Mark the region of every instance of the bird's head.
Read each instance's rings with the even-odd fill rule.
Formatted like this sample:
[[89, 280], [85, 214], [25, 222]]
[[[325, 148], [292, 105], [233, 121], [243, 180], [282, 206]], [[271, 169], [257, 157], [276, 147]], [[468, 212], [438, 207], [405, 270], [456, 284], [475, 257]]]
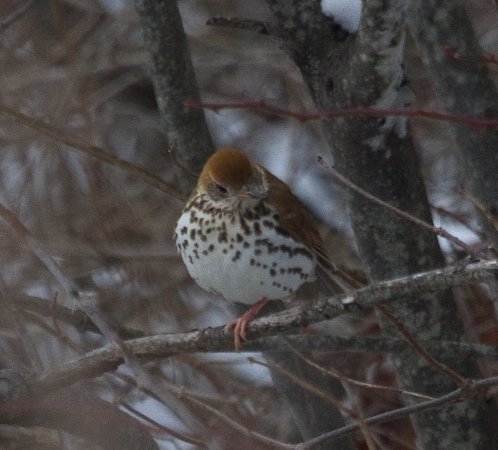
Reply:
[[266, 198], [268, 190], [267, 181], [263, 169], [256, 165], [252, 164], [244, 154], [238, 150], [230, 148], [222, 148], [215, 152], [207, 161], [199, 177], [197, 188], [200, 194], [205, 194], [214, 202], [225, 208], [245, 207], [249, 207]]

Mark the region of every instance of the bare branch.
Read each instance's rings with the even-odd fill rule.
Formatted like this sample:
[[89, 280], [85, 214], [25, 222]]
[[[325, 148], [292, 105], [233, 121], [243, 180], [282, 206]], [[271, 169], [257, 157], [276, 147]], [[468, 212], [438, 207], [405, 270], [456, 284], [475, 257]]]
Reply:
[[[311, 305], [299, 306], [255, 320], [248, 326], [248, 339], [275, 334], [294, 327], [306, 325], [335, 317], [355, 309], [362, 309], [383, 302], [397, 302], [412, 295], [463, 284], [483, 282], [493, 279], [498, 271], [498, 260], [471, 264], [467, 266], [457, 265], [451, 267], [413, 275], [368, 286], [357, 291]], [[194, 352], [233, 352], [233, 338], [230, 331], [222, 326], [176, 334], [163, 334], [125, 341], [126, 348], [132, 354], [138, 357], [166, 357], [177, 353]], [[119, 366], [123, 361], [122, 352], [115, 347], [106, 347], [92, 351], [83, 357], [66, 364], [61, 368], [45, 374], [33, 382], [33, 390], [45, 390], [56, 389], [76, 382], [85, 378], [98, 376]]]
[[498, 385], [498, 377], [492, 377], [472, 382], [469, 386], [454, 390], [433, 400], [428, 400], [415, 404], [396, 409], [367, 418], [339, 429], [302, 443], [296, 446], [296, 449], [303, 450], [310, 449], [322, 442], [329, 441], [350, 433], [358, 429], [362, 422], [368, 425], [378, 424], [388, 422], [415, 413], [439, 407], [453, 402], [462, 401], [467, 398], [476, 393], [482, 392], [491, 387]]
[[439, 361], [435, 358], [423, 347], [395, 314], [387, 307], [384, 305], [380, 304], [376, 306], [395, 326], [402, 335], [416, 352], [431, 365], [433, 366], [443, 374], [456, 383], [457, 386], [462, 387], [466, 386], [469, 382], [469, 381], [451, 369], [445, 364]]
[[37, 0], [26, 0], [23, 5], [16, 10], [1, 21], [0, 22], [0, 34], [4, 31], [17, 20], [23, 16], [34, 4]]
[[324, 120], [337, 120], [342, 118], [365, 117], [376, 117], [380, 118], [397, 117], [411, 117], [464, 125], [477, 132], [482, 132], [489, 128], [493, 128], [498, 127], [498, 119], [490, 118], [481, 118], [473, 116], [445, 113], [417, 108], [396, 109], [365, 107], [359, 106], [355, 107], [331, 109], [324, 109], [315, 112], [295, 111], [269, 104], [265, 99], [257, 100], [245, 100], [237, 102], [202, 102], [189, 99], [185, 103], [186, 108], [196, 109], [203, 108], [215, 111], [226, 109], [245, 109], [259, 111], [281, 117], [289, 117], [304, 123], [309, 121]]
[[428, 396], [400, 389], [390, 386], [383, 386], [375, 384], [359, 381], [346, 376], [331, 368], [325, 369], [290, 346], [289, 348], [309, 365], [329, 376], [336, 378], [342, 382], [350, 384], [350, 385], [366, 389], [385, 391], [392, 392], [420, 399], [431, 400], [434, 398]]
[[464, 250], [470, 255], [477, 257], [485, 257], [482, 252], [474, 250], [473, 248], [466, 244], [455, 236], [452, 235], [442, 228], [433, 226], [429, 223], [401, 210], [391, 205], [386, 202], [362, 189], [350, 181], [336, 170], [328, 165], [322, 158], [319, 158], [319, 162], [331, 172], [334, 177], [344, 185], [358, 193], [367, 199], [394, 212], [401, 217], [421, 227], [434, 233], [439, 236], [443, 237]]
[[23, 125], [46, 135], [70, 147], [93, 157], [103, 162], [118, 168], [140, 179], [146, 183], [169, 195], [183, 202], [187, 199], [182, 193], [162, 180], [161, 178], [107, 152], [103, 149], [88, 143], [84, 140], [69, 132], [52, 126], [43, 121], [28, 116], [5, 105], [0, 105], [0, 114], [10, 118]]
[[346, 407], [336, 398], [326, 393], [312, 385], [305, 380], [295, 375], [280, 365], [270, 362], [265, 362], [249, 356], [248, 360], [253, 363], [275, 370], [287, 378], [293, 383], [300, 386], [306, 390], [325, 400], [343, 413], [351, 417], [355, 417], [356, 415], [354, 411]]

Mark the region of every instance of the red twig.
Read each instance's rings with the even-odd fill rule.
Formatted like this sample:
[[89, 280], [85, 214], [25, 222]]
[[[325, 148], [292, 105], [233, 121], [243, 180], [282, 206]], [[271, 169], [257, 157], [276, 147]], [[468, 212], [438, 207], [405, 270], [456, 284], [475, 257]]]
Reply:
[[456, 52], [454, 48], [448, 47], [444, 49], [445, 55], [448, 59], [467, 62], [479, 62], [491, 64], [498, 65], [498, 59], [496, 55], [490, 52], [486, 52], [481, 55], [476, 56], [470, 55], [464, 55]]
[[342, 108], [333, 110], [326, 110], [315, 112], [298, 112], [289, 110], [267, 103], [265, 99], [255, 101], [225, 102], [202, 102], [191, 100], [184, 101], [185, 107], [192, 109], [209, 109], [216, 112], [223, 109], [248, 109], [260, 111], [274, 115], [293, 118], [301, 122], [305, 122], [315, 120], [330, 120], [343, 117], [389, 117], [394, 116], [413, 117], [417, 117], [452, 123], [465, 125], [480, 130], [490, 127], [498, 127], [498, 119], [488, 119], [423, 110], [418, 108], [413, 108], [400, 110], [396, 109], [382, 109], [363, 107]]

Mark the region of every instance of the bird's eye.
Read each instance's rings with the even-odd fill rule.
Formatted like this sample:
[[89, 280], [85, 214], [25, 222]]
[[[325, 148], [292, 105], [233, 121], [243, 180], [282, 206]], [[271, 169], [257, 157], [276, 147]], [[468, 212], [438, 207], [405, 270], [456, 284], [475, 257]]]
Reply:
[[219, 193], [224, 194], [224, 195], [228, 193], [228, 190], [223, 186], [217, 183], [214, 183], [214, 185], [218, 191]]

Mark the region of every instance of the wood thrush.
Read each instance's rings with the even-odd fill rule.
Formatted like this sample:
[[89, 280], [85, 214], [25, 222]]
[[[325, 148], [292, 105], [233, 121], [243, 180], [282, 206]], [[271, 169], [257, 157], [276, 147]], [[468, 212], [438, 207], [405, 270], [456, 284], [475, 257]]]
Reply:
[[236, 351], [244, 339], [247, 325], [269, 300], [289, 300], [301, 285], [314, 279], [317, 271], [327, 274], [328, 284], [333, 291], [342, 290], [343, 285], [336, 275], [337, 270], [328, 258], [320, 236], [308, 212], [285, 183], [261, 166], [254, 164], [240, 151], [232, 148], [222, 148], [213, 154], [206, 163], [199, 177], [197, 186], [187, 203], [178, 221], [174, 237], [179, 251], [190, 275], [203, 289], [222, 296], [227, 300], [252, 306], [244, 315], [226, 326], [233, 327]]

